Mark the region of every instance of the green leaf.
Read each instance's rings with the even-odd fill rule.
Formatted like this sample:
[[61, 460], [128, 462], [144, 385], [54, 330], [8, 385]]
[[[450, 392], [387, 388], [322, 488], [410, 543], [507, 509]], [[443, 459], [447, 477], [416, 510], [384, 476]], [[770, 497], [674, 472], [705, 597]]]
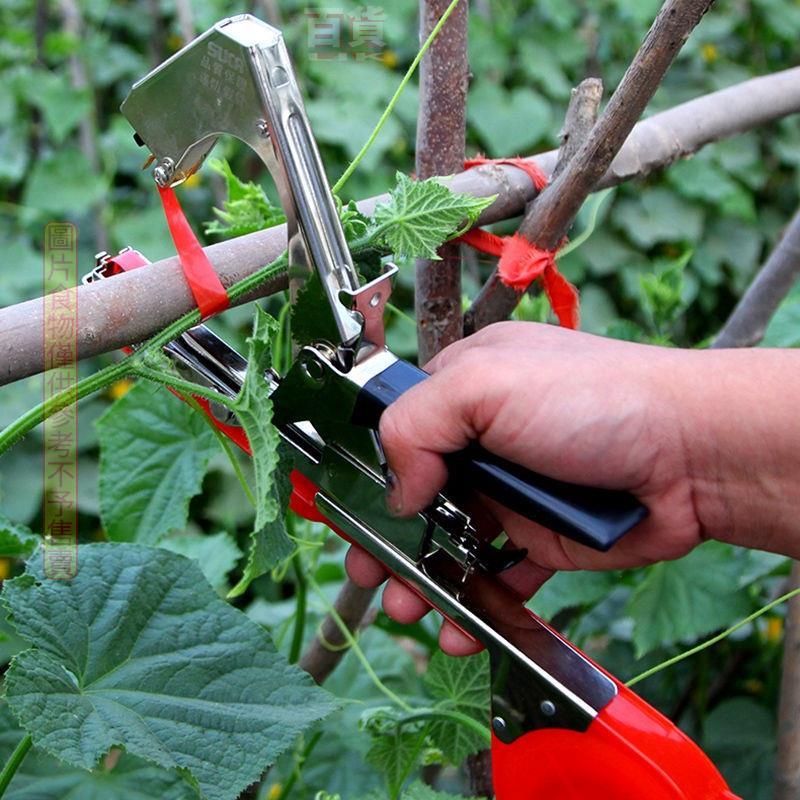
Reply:
[[24, 177], [29, 163], [29, 153], [27, 149], [27, 143], [29, 132], [28, 120], [23, 119], [16, 119], [9, 123], [0, 125], [0, 183], [15, 183]]
[[526, 150], [547, 137], [552, 125], [552, 116], [549, 103], [530, 88], [519, 88], [508, 91], [498, 84], [482, 79], [475, 87], [470, 89], [467, 100], [468, 123], [478, 134], [485, 145], [488, 154], [495, 157], [524, 155]]
[[[70, 767], [34, 747], [29, 752], [15, 774], [3, 800], [154, 800], [197, 800], [198, 794], [186, 782], [176, 770], [166, 770], [148, 763], [129, 754], [116, 752], [111, 754], [104, 768], [89, 772], [81, 768]], [[5, 763], [26, 732], [17, 725], [7, 705], [3, 704], [0, 714], [0, 762]]]
[[175, 254], [175, 247], [165, 222], [163, 209], [156, 205], [151, 205], [146, 208], [135, 208], [131, 210], [116, 209], [110, 225], [110, 229], [116, 246], [121, 248], [133, 242], [140, 251], [153, 261], [169, 257]]
[[233, 538], [226, 532], [222, 531], [211, 535], [181, 534], [163, 539], [158, 543], [160, 547], [185, 556], [196, 561], [200, 567], [205, 577], [214, 588], [219, 588], [224, 585], [228, 574], [235, 566], [242, 554]]
[[683, 311], [686, 304], [684, 300], [685, 295], [684, 272], [693, 255], [693, 251], [688, 249], [676, 259], [660, 263], [654, 271], [640, 276], [639, 280], [644, 309], [656, 332], [663, 332], [667, 326], [674, 323]]
[[262, 187], [252, 182], [244, 182], [237, 177], [226, 160], [212, 159], [208, 162], [212, 169], [225, 178], [228, 196], [223, 205], [223, 209], [213, 208], [217, 219], [204, 224], [205, 233], [230, 238], [244, 235], [283, 223], [286, 218], [282, 209], [273, 205], [267, 197]]
[[340, 336], [328, 300], [316, 271], [313, 271], [303, 282], [291, 307], [291, 335], [298, 348], [317, 341], [338, 342]]
[[570, 96], [572, 85], [557, 61], [552, 58], [552, 53], [541, 47], [537, 42], [524, 37], [519, 43], [519, 52], [520, 66], [525, 73], [539, 89], [552, 98], [559, 100], [568, 100]]
[[601, 332], [618, 317], [619, 313], [610, 294], [602, 286], [592, 283], [588, 283], [581, 286], [580, 294], [581, 308], [581, 330], [597, 333]]
[[42, 444], [38, 437], [29, 436], [21, 442], [9, 453], [3, 455], [3, 467], [0, 471], [0, 506], [10, 519], [30, 521], [42, 508]]
[[572, 571], [563, 571], [557, 573], [547, 580], [527, 606], [535, 613], [547, 620], [552, 620], [554, 616], [564, 609], [593, 604], [607, 595], [618, 583], [618, 575], [612, 572]]
[[765, 235], [764, 229], [729, 218], [719, 218], [712, 221], [703, 234], [703, 241], [698, 244], [692, 264], [692, 268], [699, 273], [704, 282], [715, 285], [731, 280], [724, 273], [723, 266], [728, 266], [732, 270], [734, 279], [730, 288], [733, 292], [742, 292], [749, 284], [752, 276], [760, 261]]
[[773, 787], [775, 748], [775, 721], [768, 709], [751, 699], [739, 697], [727, 700], [721, 703], [707, 716], [703, 733], [703, 747], [720, 769], [735, 793], [750, 800], [769, 800], [773, 795]]
[[107, 188], [106, 180], [100, 175], [96, 174], [83, 154], [76, 149], [65, 148], [53, 154], [35, 160], [26, 183], [22, 199], [23, 204], [39, 211], [73, 216], [87, 212], [104, 196]]
[[418, 780], [411, 784], [402, 795], [403, 800], [468, 800], [461, 795], [456, 795], [445, 792], [437, 791], [423, 782]]
[[721, 167], [712, 161], [710, 153], [702, 153], [692, 159], [676, 162], [666, 174], [671, 184], [683, 195], [688, 198], [702, 200], [719, 208], [723, 215], [735, 217], [754, 223], [756, 222], [756, 213], [752, 193], [733, 178]]
[[649, 248], [661, 242], [697, 242], [702, 234], [704, 214], [701, 208], [681, 199], [673, 192], [661, 187], [645, 189], [636, 193], [636, 197], [625, 197], [617, 203], [613, 217], [614, 223], [625, 231], [633, 242], [640, 247]]
[[492, 203], [496, 197], [480, 198], [455, 193], [434, 178], [417, 182], [399, 171], [396, 175], [397, 184], [390, 194], [389, 202], [376, 206], [374, 220], [377, 232], [398, 258], [413, 257], [437, 259], [436, 249], [447, 240], [458, 235], [475, 222], [483, 209]]
[[217, 441], [205, 421], [186, 404], [162, 388], [140, 381], [96, 422], [100, 444], [100, 495], [101, 517], [109, 538], [115, 541], [134, 541], [154, 545], [165, 533], [186, 527], [190, 499], [199, 492], [211, 458], [217, 451]]
[[60, 144], [84, 117], [92, 113], [91, 93], [88, 89], [76, 90], [70, 84], [66, 73], [56, 73], [41, 69], [28, 72], [20, 83], [21, 92], [28, 101], [39, 110], [43, 117], [50, 135], [56, 144]]
[[33, 552], [41, 541], [40, 537], [35, 534], [25, 525], [13, 521], [0, 511], [0, 558], [8, 558], [27, 557]]
[[40, 558], [29, 563], [26, 575], [4, 584], [3, 600], [16, 629], [33, 646], [16, 657], [6, 673], [6, 696], [12, 712], [33, 738], [35, 746], [74, 766], [92, 770], [113, 744], [164, 768], [184, 770], [203, 797], [213, 800], [233, 800], [294, 742], [294, 737], [333, 710], [332, 698], [276, 652], [265, 630], [219, 598], [193, 561], [160, 549], [128, 544], [93, 544], [79, 547], [79, 573], [70, 581], [43, 580]]
[[[471, 717], [483, 725], [487, 725], [490, 718], [489, 657], [485, 652], [469, 657], [454, 658], [437, 651], [431, 658], [425, 681], [431, 695], [439, 701], [434, 708], [457, 711]], [[454, 765], [459, 765], [469, 755], [486, 747], [486, 740], [471, 729], [455, 720], [437, 719], [430, 723], [429, 732], [432, 741], [444, 754], [448, 761]]]
[[697, 548], [688, 555], [675, 561], [658, 563], [648, 568], [646, 577], [633, 593], [627, 609], [634, 621], [633, 639], [638, 658], [657, 647], [693, 640], [726, 626], [747, 615], [752, 609], [747, 593], [739, 586], [740, 562], [731, 546], [715, 542], [709, 542]]
[[780, 554], [741, 547], [736, 547], [736, 553], [740, 563], [739, 570], [739, 586], [746, 587], [757, 581], [775, 574], [779, 570], [783, 569], [787, 570], [790, 563], [788, 558]]
[[248, 364], [245, 379], [234, 404], [235, 413], [245, 431], [252, 451], [255, 479], [256, 515], [247, 564], [241, 579], [229, 594], [231, 598], [243, 593], [252, 581], [292, 554], [294, 546], [285, 529], [284, 517], [291, 491], [288, 475], [288, 468], [279, 466], [281, 459], [279, 448], [280, 437], [272, 422], [273, 408], [264, 374], [271, 364], [271, 340], [277, 328], [277, 322], [257, 305], [252, 333], [248, 340]]
[[427, 736], [427, 726], [417, 729], [392, 725], [380, 733], [372, 732], [375, 738], [372, 746], [366, 755], [367, 762], [379, 770], [385, 778], [390, 800], [395, 800], [399, 797], [402, 787], [421, 760], [425, 749]]
[[[372, 132], [376, 120], [383, 110], [383, 103], [365, 106], [363, 97], [342, 96], [336, 97], [327, 95], [306, 101], [306, 109], [313, 129], [318, 141], [328, 144], [342, 146], [349, 160], [354, 158]], [[397, 142], [403, 139], [403, 127], [396, 117], [390, 116], [361, 163], [361, 168], [366, 171], [374, 170], [381, 162], [381, 157]]]
[[[339, 793], [345, 800], [361, 797], [383, 783], [374, 768], [365, 762], [365, 756], [372, 743], [371, 737], [356, 733], [366, 703], [367, 708], [386, 705], [386, 698], [372, 681], [354, 652], [350, 650], [325, 683], [325, 688], [337, 696], [348, 699], [341, 710], [323, 722], [321, 728], [323, 735], [303, 769], [303, 782], [312, 790], [305, 797], [313, 797], [313, 789], [323, 788], [332, 793]], [[423, 689], [411, 655], [397, 646], [397, 640], [371, 625], [360, 634], [358, 643], [368, 661], [382, 682], [403, 697], [422, 696]], [[293, 760], [275, 771], [275, 779], [279, 781], [287, 779], [295, 768]], [[325, 614], [325, 609], [320, 607], [306, 622], [312, 631]], [[313, 602], [313, 595], [309, 595], [309, 601]], [[381, 796], [386, 797], [385, 789]]]
[[[19, 235], [17, 236], [0, 236], [0, 250], [6, 263], [14, 265], [14, 269], [3, 271], [0, 283], [0, 306], [11, 305], [39, 297], [42, 291], [42, 253], [35, 250], [27, 237]], [[15, 409], [7, 409], [4, 402], [0, 416], [5, 426], [34, 404], [28, 401], [25, 407], [19, 409], [15, 414]], [[42, 393], [41, 381], [35, 381], [36, 402], [41, 401]], [[28, 386], [33, 386], [34, 382], [30, 381]]]

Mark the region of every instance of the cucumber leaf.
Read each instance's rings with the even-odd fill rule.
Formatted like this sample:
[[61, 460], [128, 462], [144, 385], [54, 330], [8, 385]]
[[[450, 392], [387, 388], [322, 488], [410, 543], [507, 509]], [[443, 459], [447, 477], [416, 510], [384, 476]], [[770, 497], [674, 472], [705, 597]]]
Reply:
[[396, 175], [396, 187], [391, 191], [389, 201], [376, 207], [374, 217], [376, 231], [388, 247], [398, 258], [413, 257], [438, 259], [436, 251], [444, 242], [465, 231], [475, 222], [482, 211], [494, 201], [494, 196], [484, 198], [455, 193], [435, 178], [417, 181], [398, 171]]
[[248, 339], [248, 364], [244, 383], [234, 404], [234, 410], [248, 438], [254, 463], [255, 481], [256, 514], [247, 563], [242, 578], [228, 595], [232, 598], [243, 593], [252, 581], [292, 554], [294, 546], [286, 532], [284, 518], [291, 491], [287, 469], [280, 468], [281, 455], [279, 451], [280, 436], [272, 423], [273, 407], [264, 373], [271, 365], [271, 341], [277, 327], [276, 321], [257, 305], [252, 334]]
[[100, 442], [100, 515], [110, 540], [153, 544], [170, 531], [182, 529], [186, 526], [190, 499], [200, 492], [203, 478], [218, 447], [216, 439], [204, 420], [187, 405], [160, 386], [140, 382], [116, 402], [96, 423]]
[[16, 656], [5, 675], [6, 695], [12, 713], [31, 735], [35, 746], [72, 766], [93, 769], [113, 745], [165, 769], [178, 769], [208, 800], [233, 800], [310, 726], [333, 710], [335, 700], [277, 652], [265, 630], [219, 598], [192, 560], [167, 551], [133, 544], [107, 543], [79, 547], [79, 573], [70, 581], [43, 580], [41, 559], [31, 559], [23, 576], [5, 583], [2, 598], [17, 631], [32, 647]]

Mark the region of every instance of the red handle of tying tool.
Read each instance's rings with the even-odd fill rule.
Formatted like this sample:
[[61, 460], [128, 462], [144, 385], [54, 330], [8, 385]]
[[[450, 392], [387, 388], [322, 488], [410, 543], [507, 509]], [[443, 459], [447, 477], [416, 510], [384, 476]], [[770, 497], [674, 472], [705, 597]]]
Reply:
[[[609, 675], [617, 686], [618, 694], [598, 715], [584, 732], [552, 728], [528, 732], [509, 745], [492, 736], [492, 761], [493, 783], [497, 800], [584, 800], [595, 796], [603, 800], [738, 800], [714, 765], [698, 746], [675, 725], [631, 690]], [[318, 489], [310, 480], [295, 470], [292, 474], [293, 491], [290, 508], [299, 516], [326, 524], [340, 535], [344, 535], [320, 513], [314, 501]]]
[[738, 800], [711, 761], [695, 743], [670, 721], [632, 691], [611, 676], [620, 692], [598, 715], [584, 732], [561, 729], [544, 729], [527, 733], [509, 745], [492, 736], [492, 767], [494, 787], [498, 800], [535, 800], [557, 796], [561, 800], [585, 800], [591, 796], [606, 800]]

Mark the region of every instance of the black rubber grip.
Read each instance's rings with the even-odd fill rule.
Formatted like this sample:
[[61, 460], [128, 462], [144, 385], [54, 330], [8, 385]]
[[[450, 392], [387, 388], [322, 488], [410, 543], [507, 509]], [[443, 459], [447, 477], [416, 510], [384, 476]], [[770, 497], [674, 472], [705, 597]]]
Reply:
[[[539, 474], [492, 454], [476, 444], [460, 452], [446, 457], [451, 481], [462, 486], [466, 485], [497, 501], [511, 510], [560, 534], [597, 550], [606, 551], [648, 515], [648, 511], [631, 493], [584, 486], [560, 481]], [[427, 377], [427, 373], [404, 361], [398, 361], [370, 380], [360, 391], [353, 415], [353, 423], [377, 429], [382, 412], [404, 392]]]

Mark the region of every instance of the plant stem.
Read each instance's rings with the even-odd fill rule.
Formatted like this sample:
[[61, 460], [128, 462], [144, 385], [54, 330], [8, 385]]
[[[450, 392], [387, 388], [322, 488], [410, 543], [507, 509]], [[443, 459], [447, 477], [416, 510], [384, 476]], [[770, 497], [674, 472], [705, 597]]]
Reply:
[[[602, 114], [591, 129], [586, 140], [567, 164], [559, 176], [527, 208], [519, 233], [542, 249], [554, 250], [569, 230], [580, 207], [594, 189], [619, 152], [683, 44], [714, 0], [665, 0], [657, 17]], [[496, 269], [482, 288], [465, 317], [465, 330], [473, 332], [491, 323], [507, 318], [516, 305], [521, 295], [503, 284]]]
[[[277, 319], [277, 330], [274, 343], [274, 353], [273, 358], [275, 371], [281, 376], [288, 367], [291, 359], [291, 346], [287, 347], [287, 341], [291, 338], [286, 335], [290, 333], [287, 323], [287, 319], [291, 310], [291, 304], [288, 299], [282, 307]], [[284, 362], [284, 356], [286, 356], [286, 360]]]
[[256, 501], [239, 462], [226, 436], [219, 430], [211, 419], [192, 396], [188, 395], [183, 398], [201, 417], [209, 427], [215, 436], [221, 448], [227, 457], [249, 503], [254, 509], [256, 506]]
[[355, 637], [336, 609], [328, 600], [314, 579], [309, 576], [308, 583], [318, 595], [326, 608], [327, 612], [336, 624], [349, 647], [357, 657], [368, 676], [376, 687], [393, 703], [407, 713], [413, 713], [413, 708], [387, 686], [383, 683], [359, 646]]
[[[296, 582], [296, 609], [293, 633], [289, 656], [289, 662], [293, 664], [298, 662], [301, 654], [307, 613], [307, 589], [300, 552], [296, 552], [292, 559], [292, 564]], [[290, 513], [287, 517], [292, 518]]]
[[133, 364], [131, 373], [137, 376], [174, 389], [188, 396], [196, 395], [212, 402], [216, 402], [221, 404], [231, 411], [235, 410], [233, 399], [214, 390], [180, 378], [169, 373], [146, 366], [137, 360]]
[[411, 325], [415, 327], [416, 323], [413, 317], [408, 314], [398, 307], [388, 301], [386, 304], [386, 308], [401, 319]]
[[[60, 410], [134, 372], [138, 369], [147, 370], [140, 364], [147, 352], [159, 349], [201, 321], [200, 312], [196, 309], [179, 318], [149, 340], [134, 354], [91, 375], [34, 407], [0, 431], [0, 455], [45, 419]], [[285, 268], [286, 253], [274, 261], [231, 287], [227, 292], [231, 301], [250, 291]], [[217, 400], [222, 396], [215, 396], [208, 399]]]
[[130, 370], [128, 359], [119, 362], [106, 367], [78, 382], [72, 387], [56, 394], [26, 412], [7, 426], [0, 434], [0, 453], [5, 451], [46, 418], [73, 403], [128, 375]]
[[[135, 373], [179, 388], [183, 385], [185, 391], [198, 394], [212, 401], [217, 401], [229, 407], [230, 400], [215, 392], [210, 392], [189, 382], [183, 382], [177, 379], [166, 380], [163, 374], [144, 366], [143, 361], [148, 353], [159, 349], [202, 321], [199, 310], [194, 309], [173, 322], [145, 343], [132, 355], [93, 374], [31, 409], [0, 432], [0, 455], [7, 450], [27, 433], [57, 411], [109, 385], [119, 379]], [[272, 262], [229, 288], [228, 297], [232, 303], [240, 297], [253, 291], [258, 285], [267, 281], [286, 269], [288, 255], [284, 253]], [[374, 247], [380, 234], [377, 229], [349, 244], [354, 255]]]
[[425, 709], [413, 713], [403, 718], [400, 722], [401, 725], [409, 724], [418, 721], [440, 719], [448, 719], [454, 721], [467, 727], [484, 739], [487, 746], [491, 745], [491, 736], [487, 727], [471, 717], [458, 711], [441, 709]]
[[563, 247], [559, 249], [556, 255], [556, 260], [558, 260], [579, 247], [590, 238], [596, 227], [600, 209], [605, 199], [613, 190], [611, 187], [593, 195], [589, 201], [590, 205], [589, 219], [587, 224], [583, 231]]
[[378, 121], [374, 129], [361, 149], [332, 188], [333, 194], [338, 194], [357, 167], [372, 145], [394, 109], [403, 91], [413, 75], [423, 57], [452, 12], [461, 0], [453, 0], [450, 4], [421, 47], [401, 81], [398, 87]]
[[308, 743], [296, 761], [295, 767], [283, 786], [278, 796], [277, 800], [285, 800], [289, 795], [300, 774], [303, 765], [310, 755], [316, 745], [322, 737], [322, 731], [316, 731], [310, 738]]
[[7, 788], [17, 770], [26, 756], [32, 745], [32, 736], [26, 735], [18, 744], [14, 750], [0, 773], [0, 798], [4, 795]]

